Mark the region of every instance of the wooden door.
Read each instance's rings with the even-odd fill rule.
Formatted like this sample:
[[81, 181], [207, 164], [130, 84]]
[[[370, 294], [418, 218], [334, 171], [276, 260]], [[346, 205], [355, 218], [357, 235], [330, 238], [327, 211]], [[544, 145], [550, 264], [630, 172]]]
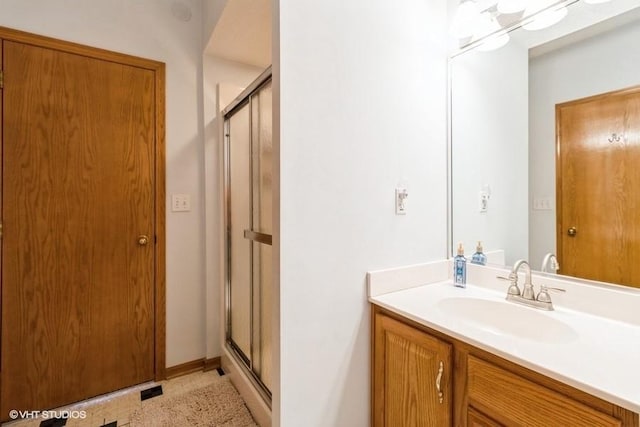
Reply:
[[452, 366], [451, 345], [412, 327], [381, 314], [375, 314], [374, 319], [373, 402], [373, 424], [377, 427], [394, 427], [398, 426], [417, 427], [444, 427], [452, 425], [452, 397], [451, 388], [453, 371]]
[[[5, 39], [2, 44], [2, 65], [4, 70], [2, 148], [3, 159], [2, 178], [2, 267], [1, 414], [5, 420], [9, 409], [32, 410], [51, 408], [154, 379], [154, 347], [156, 196], [156, 82], [153, 70], [50, 48]], [[82, 50], [71, 44], [70, 51]], [[44, 45], [53, 45], [49, 38]]]
[[562, 274], [638, 287], [640, 283], [640, 265], [637, 261], [637, 256], [640, 252], [640, 127], [640, 87], [557, 105], [556, 110], [558, 146], [557, 187], [557, 235], [559, 259]]

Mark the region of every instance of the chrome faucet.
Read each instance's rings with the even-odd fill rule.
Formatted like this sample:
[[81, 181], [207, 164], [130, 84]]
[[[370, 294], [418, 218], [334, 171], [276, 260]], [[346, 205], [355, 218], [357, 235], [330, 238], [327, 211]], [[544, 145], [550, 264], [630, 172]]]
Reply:
[[521, 267], [525, 265], [525, 282], [523, 291], [521, 297], [528, 300], [535, 300], [535, 295], [534, 290], [531, 279], [531, 268], [528, 262], [523, 259], [516, 261], [513, 267], [510, 276], [510, 278], [512, 274], [515, 278], [515, 283], [517, 287], [518, 272]]
[[551, 268], [553, 273], [556, 273], [560, 268], [560, 266], [556, 256], [552, 253], [547, 253], [543, 259], [541, 268], [541, 272], [547, 272], [548, 269]]
[[[565, 291], [564, 289], [556, 288], [552, 288], [542, 285], [540, 291], [536, 297], [532, 282], [531, 267], [527, 261], [523, 259], [516, 261], [507, 279], [498, 275], [498, 279], [509, 280], [511, 284], [508, 289], [506, 299], [510, 301], [532, 307], [551, 311], [554, 310], [552, 302], [549, 294], [549, 290]], [[523, 290], [521, 295], [518, 285], [518, 272], [523, 265], [525, 268], [525, 281]], [[545, 261], [548, 262], [547, 257], [545, 257]], [[551, 256], [556, 257], [550, 254]]]

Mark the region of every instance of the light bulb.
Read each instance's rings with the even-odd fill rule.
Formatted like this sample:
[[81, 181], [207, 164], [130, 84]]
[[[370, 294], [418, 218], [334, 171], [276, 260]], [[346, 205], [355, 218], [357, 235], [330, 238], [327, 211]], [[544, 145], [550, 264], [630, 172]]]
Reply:
[[527, 0], [500, 0], [497, 4], [497, 9], [499, 13], [504, 14], [508, 14], [517, 13], [522, 11], [526, 8], [527, 4]]
[[476, 34], [474, 36], [474, 40], [481, 40], [481, 42], [476, 49], [480, 51], [488, 51], [495, 50], [505, 45], [509, 42], [510, 38], [509, 34], [505, 32], [494, 17], [488, 12], [482, 13], [478, 22]]
[[549, 8], [545, 10], [543, 9], [553, 2], [555, 0], [548, 0], [537, 4], [535, 7], [529, 7], [524, 11], [524, 16], [532, 16], [531, 20], [523, 25], [522, 28], [532, 31], [543, 29], [551, 26], [561, 21], [568, 13], [567, 7], [563, 5]]
[[468, 0], [461, 3], [458, 7], [454, 16], [451, 28], [451, 33], [458, 38], [465, 38], [473, 35], [477, 26], [478, 20], [480, 16], [480, 10], [476, 2], [472, 0]]

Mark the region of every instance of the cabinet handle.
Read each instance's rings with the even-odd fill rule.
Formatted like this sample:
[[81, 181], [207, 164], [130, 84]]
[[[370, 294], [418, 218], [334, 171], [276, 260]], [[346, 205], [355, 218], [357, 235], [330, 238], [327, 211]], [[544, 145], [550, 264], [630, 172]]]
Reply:
[[444, 397], [441, 386], [441, 381], [444, 369], [444, 366], [442, 360], [441, 362], [440, 360], [438, 373], [436, 379], [436, 389], [438, 393], [439, 403], [442, 404], [444, 399]]

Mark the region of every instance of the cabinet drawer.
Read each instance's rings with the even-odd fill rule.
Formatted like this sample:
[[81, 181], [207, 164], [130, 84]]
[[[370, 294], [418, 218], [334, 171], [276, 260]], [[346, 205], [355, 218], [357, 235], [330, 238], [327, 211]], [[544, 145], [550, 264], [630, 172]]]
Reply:
[[467, 427], [505, 427], [471, 407], [469, 407], [467, 411]]
[[620, 426], [621, 422], [617, 419], [572, 399], [562, 394], [520, 377], [508, 371], [470, 355], [468, 359], [468, 394], [469, 404], [477, 408], [492, 418], [506, 425], [520, 425], [530, 427], [547, 427], [551, 425], [577, 425], [593, 427], [607, 427]]

